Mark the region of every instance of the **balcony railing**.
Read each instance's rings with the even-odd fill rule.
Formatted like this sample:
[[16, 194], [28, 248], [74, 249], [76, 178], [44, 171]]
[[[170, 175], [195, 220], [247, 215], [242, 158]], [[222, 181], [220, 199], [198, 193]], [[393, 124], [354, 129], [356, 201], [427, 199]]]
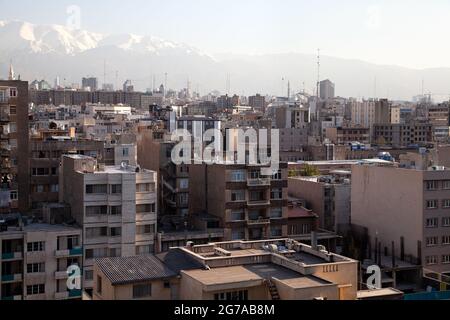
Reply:
[[253, 220], [248, 220], [247, 223], [249, 225], [265, 225], [270, 224], [270, 219], [264, 218], [259, 218], [261, 219]]
[[61, 257], [78, 256], [82, 256], [83, 254], [83, 250], [80, 246], [76, 248], [64, 250], [56, 250], [55, 252], [55, 256], [57, 257]]
[[69, 298], [81, 298], [82, 296], [82, 290], [78, 290], [74, 289], [76, 290], [70, 290], [69, 293]]
[[259, 200], [251, 200], [247, 201], [247, 205], [250, 206], [269, 206], [271, 204], [269, 199], [263, 199]]
[[249, 179], [247, 180], [247, 184], [249, 187], [262, 186], [270, 186], [271, 184], [271, 179], [269, 178], [260, 178], [256, 179]]
[[22, 252], [15, 252], [11, 253], [3, 253], [2, 256], [2, 260], [19, 260], [23, 258], [23, 256]]
[[11, 274], [7, 275], [2, 275], [1, 280], [2, 278], [2, 282], [15, 282], [22, 281], [22, 274]]

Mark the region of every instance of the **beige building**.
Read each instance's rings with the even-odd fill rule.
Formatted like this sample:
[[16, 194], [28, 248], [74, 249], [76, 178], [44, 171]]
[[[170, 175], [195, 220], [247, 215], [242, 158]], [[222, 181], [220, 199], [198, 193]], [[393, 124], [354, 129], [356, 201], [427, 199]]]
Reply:
[[154, 244], [156, 229], [157, 210], [156, 197], [157, 187], [156, 183], [157, 179], [155, 172], [130, 166], [113, 167], [98, 165], [95, 159], [90, 157], [72, 155], [74, 156], [64, 156], [60, 174], [60, 201], [71, 206], [72, 216], [83, 229], [84, 257], [84, 280], [83, 287], [88, 289], [92, 288], [93, 278], [93, 258], [130, 256], [153, 253], [154, 249]]
[[68, 272], [68, 267], [76, 265], [82, 269], [82, 242], [81, 229], [67, 226], [43, 224], [31, 224], [23, 227], [11, 228], [6, 231], [0, 232], [0, 250], [1, 254], [0, 265], [1, 280], [0, 285], [0, 292], [1, 300], [54, 300], [81, 299], [81, 288], [69, 290], [67, 286]]
[[136, 299], [185, 300], [342, 300], [357, 300], [358, 262], [332, 253], [321, 247], [311, 247], [286, 238], [280, 240], [247, 242], [243, 241], [225, 242], [171, 249], [169, 253], [158, 256], [159, 262], [154, 257], [136, 258], [137, 257], [100, 259], [95, 264], [95, 278], [94, 299], [109, 300], [117, 299], [126, 300]]
[[[431, 170], [421, 170], [382, 166], [356, 165], [352, 169], [352, 193], [351, 197], [352, 205], [352, 224], [366, 229], [371, 249], [378, 247], [390, 255], [400, 257], [400, 261], [407, 260], [431, 270], [444, 273], [450, 272], [450, 171], [443, 168], [435, 168]], [[392, 243], [394, 243], [394, 252], [392, 252]]]

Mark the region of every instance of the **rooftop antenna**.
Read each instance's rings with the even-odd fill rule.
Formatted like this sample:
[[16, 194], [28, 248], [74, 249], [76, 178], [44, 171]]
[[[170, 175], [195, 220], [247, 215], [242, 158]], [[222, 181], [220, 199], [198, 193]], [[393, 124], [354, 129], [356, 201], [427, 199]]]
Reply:
[[316, 93], [317, 101], [319, 98], [319, 94], [320, 94], [319, 90], [320, 84], [320, 69], [321, 65], [320, 56], [320, 49], [318, 49], [317, 62], [317, 84]]
[[288, 98], [289, 100], [291, 93], [290, 95], [291, 91], [290, 82], [288, 79], [288, 91], [287, 92]]
[[226, 92], [229, 96], [230, 95], [231, 87], [231, 78], [230, 74], [227, 74], [226, 88]]

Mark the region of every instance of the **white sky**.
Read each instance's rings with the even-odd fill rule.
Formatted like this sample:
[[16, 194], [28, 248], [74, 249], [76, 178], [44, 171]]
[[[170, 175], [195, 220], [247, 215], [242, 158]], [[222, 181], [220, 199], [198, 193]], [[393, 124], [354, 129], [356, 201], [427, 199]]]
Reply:
[[78, 5], [81, 10], [81, 28], [102, 33], [124, 33], [149, 34], [175, 41], [187, 43], [209, 53], [265, 53], [290, 52], [315, 53], [319, 47], [324, 55], [363, 60], [374, 63], [397, 65], [415, 68], [450, 67], [450, 22], [450, 0], [444, 0], [297, 0], [119, 0], [14, 0], [0, 0], [0, 20], [22, 20], [39, 24], [66, 24], [68, 17], [66, 10], [69, 5]]

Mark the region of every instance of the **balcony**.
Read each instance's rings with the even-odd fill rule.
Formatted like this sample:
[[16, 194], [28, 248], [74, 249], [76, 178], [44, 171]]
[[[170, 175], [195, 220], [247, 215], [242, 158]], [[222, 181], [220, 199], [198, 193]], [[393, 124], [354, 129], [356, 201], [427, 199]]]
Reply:
[[76, 248], [64, 250], [56, 250], [55, 253], [55, 257], [60, 258], [66, 257], [81, 256], [83, 255], [83, 251], [82, 247], [78, 247]]
[[2, 255], [2, 259], [3, 261], [8, 260], [19, 260], [23, 259], [23, 255], [22, 252], [16, 252], [12, 253], [3, 253]]
[[67, 300], [69, 297], [69, 292], [67, 291], [63, 292], [56, 292], [55, 295], [55, 300]]
[[247, 220], [247, 225], [250, 226], [266, 225], [270, 224], [270, 219], [264, 218], [259, 218], [261, 219], [253, 220]]
[[68, 275], [67, 271], [56, 271], [55, 274], [55, 279], [58, 280], [63, 280], [68, 279]]
[[262, 187], [264, 186], [269, 187], [271, 184], [271, 179], [269, 178], [260, 178], [256, 179], [248, 179], [247, 182], [248, 187]]
[[22, 281], [22, 274], [11, 274], [7, 275], [2, 275], [1, 279], [3, 283], [8, 282], [18, 282]]
[[247, 206], [252, 207], [266, 206], [270, 206], [271, 203], [269, 199], [262, 199], [260, 200], [251, 200], [247, 201]]

